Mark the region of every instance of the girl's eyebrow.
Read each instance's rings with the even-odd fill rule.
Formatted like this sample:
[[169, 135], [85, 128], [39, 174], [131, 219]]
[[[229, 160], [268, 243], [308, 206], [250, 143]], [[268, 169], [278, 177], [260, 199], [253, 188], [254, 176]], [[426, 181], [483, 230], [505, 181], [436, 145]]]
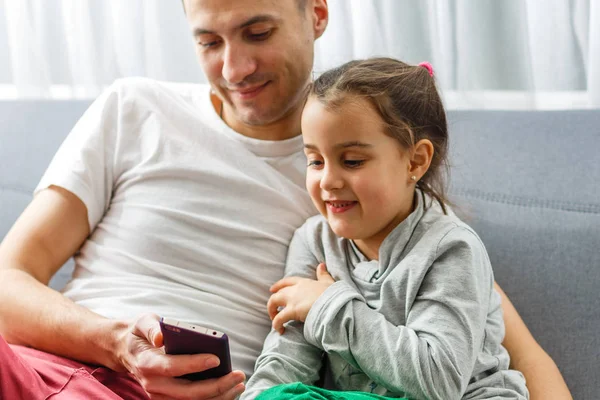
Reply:
[[346, 142], [340, 143], [335, 145], [334, 148], [338, 149], [339, 148], [348, 148], [352, 147], [369, 148], [373, 147], [373, 145], [371, 144], [366, 143], [358, 141], [348, 141], [350, 142]]
[[[356, 147], [363, 148], [372, 148], [373, 146], [374, 145], [358, 141], [349, 141], [347, 142], [339, 143], [334, 146], [335, 149]], [[318, 150], [317, 146], [307, 143], [303, 145], [305, 146], [303, 147], [307, 149]]]

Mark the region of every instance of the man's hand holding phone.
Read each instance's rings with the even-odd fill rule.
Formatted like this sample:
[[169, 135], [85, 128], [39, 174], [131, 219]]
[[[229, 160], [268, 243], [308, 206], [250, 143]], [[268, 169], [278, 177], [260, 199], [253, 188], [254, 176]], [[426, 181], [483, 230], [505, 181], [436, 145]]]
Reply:
[[122, 341], [122, 346], [119, 352], [119, 357], [123, 366], [136, 377], [151, 399], [233, 399], [243, 392], [245, 376], [242, 371], [233, 371], [221, 377], [194, 381], [178, 378], [185, 375], [194, 374], [213, 369], [221, 364], [221, 360], [213, 354], [165, 354], [164, 337], [161, 331], [160, 319], [157, 315], [148, 314], [139, 318], [131, 324]]

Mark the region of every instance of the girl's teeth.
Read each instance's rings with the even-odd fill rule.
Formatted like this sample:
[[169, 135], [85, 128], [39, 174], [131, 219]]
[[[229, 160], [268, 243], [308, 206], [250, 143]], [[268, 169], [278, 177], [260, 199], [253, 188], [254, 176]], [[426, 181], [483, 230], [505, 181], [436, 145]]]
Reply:
[[352, 203], [332, 203], [333, 206], [337, 208], [339, 208], [347, 206], [351, 204]]

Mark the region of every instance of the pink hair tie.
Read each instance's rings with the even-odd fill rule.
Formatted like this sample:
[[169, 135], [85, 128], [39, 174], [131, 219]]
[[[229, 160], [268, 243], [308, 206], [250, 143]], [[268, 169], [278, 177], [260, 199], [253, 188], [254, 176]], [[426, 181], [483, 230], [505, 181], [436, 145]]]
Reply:
[[418, 66], [426, 68], [428, 71], [430, 76], [433, 77], [434, 73], [432, 65], [428, 62], [422, 62], [418, 64]]

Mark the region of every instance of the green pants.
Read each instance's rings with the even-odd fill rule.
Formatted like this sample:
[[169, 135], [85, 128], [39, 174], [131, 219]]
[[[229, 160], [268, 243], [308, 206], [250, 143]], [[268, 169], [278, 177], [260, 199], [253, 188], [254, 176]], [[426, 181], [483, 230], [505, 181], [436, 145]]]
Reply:
[[353, 391], [332, 391], [312, 386], [308, 386], [301, 383], [290, 383], [292, 384], [279, 385], [262, 392], [255, 400], [286, 400], [290, 399], [299, 400], [380, 400], [389, 398], [370, 393]]

